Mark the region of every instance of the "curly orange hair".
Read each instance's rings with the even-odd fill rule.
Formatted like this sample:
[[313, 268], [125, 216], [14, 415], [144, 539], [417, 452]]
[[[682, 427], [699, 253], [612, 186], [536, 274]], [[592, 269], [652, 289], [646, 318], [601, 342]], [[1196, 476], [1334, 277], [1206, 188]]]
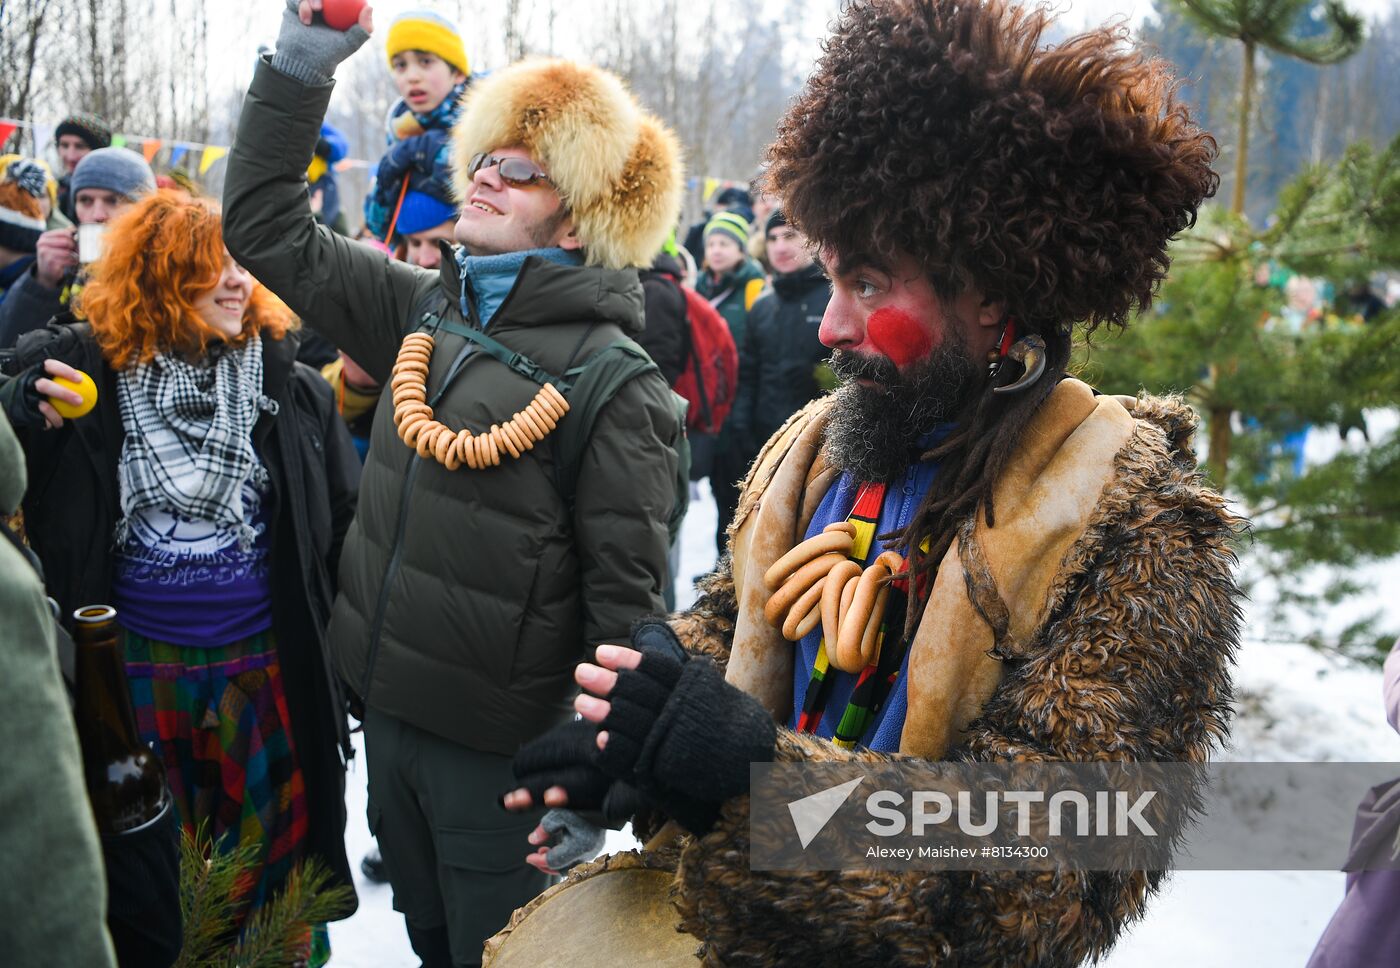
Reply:
[[[81, 293], [81, 307], [109, 364], [117, 370], [151, 360], [160, 351], [202, 356], [209, 344], [226, 338], [202, 320], [195, 308], [195, 301], [218, 284], [226, 257], [219, 209], [211, 202], [170, 191], [156, 191], [113, 220], [104, 239], [104, 254], [91, 268], [90, 277]], [[291, 311], [264, 287], [256, 283], [242, 319], [242, 334], [232, 342], [243, 342], [255, 333], [280, 340], [291, 324]]]

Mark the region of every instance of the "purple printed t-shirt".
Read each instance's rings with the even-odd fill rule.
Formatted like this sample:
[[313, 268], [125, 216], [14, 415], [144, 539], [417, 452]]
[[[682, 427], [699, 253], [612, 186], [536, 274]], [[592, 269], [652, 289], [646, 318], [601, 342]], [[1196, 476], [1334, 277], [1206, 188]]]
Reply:
[[180, 646], [221, 647], [270, 629], [272, 613], [267, 494], [247, 482], [242, 490], [245, 518], [257, 535], [248, 550], [240, 549], [234, 528], [191, 518], [166, 509], [137, 512], [129, 520], [129, 537], [116, 554], [113, 597], [123, 627], [142, 636]]

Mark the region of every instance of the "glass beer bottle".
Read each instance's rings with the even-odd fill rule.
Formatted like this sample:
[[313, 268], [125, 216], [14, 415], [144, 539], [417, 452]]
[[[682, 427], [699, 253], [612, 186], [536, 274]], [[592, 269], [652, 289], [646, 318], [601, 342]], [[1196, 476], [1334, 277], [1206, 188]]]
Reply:
[[74, 612], [76, 652], [76, 719], [88, 792], [99, 832], [104, 835], [122, 834], [140, 828], [159, 818], [168, 805], [164, 769], [154, 752], [140, 740], [122, 658], [116, 610], [109, 605], [81, 607]]

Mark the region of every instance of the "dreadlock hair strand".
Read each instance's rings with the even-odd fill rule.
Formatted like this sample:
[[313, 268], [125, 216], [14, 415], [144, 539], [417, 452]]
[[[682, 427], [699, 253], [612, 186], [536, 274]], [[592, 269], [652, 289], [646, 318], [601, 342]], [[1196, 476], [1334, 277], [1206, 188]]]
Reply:
[[[1035, 383], [1017, 394], [1006, 396], [991, 392], [991, 387], [1008, 385], [1020, 375], [1014, 368], [1003, 365], [994, 383], [986, 380], [980, 392], [974, 393], [954, 419], [955, 430], [920, 458], [939, 461], [940, 470], [905, 529], [885, 537], [897, 540], [906, 548], [912, 589], [930, 588], [937, 570], [955, 538], [958, 523], [972, 517], [981, 508], [988, 527], [996, 526], [993, 490], [1029, 424], [1067, 370], [1073, 345], [1067, 332], [1048, 338], [1046, 369]], [[922, 610], [922, 600], [915, 594], [908, 595], [904, 630], [910, 635], [917, 626]], [[920, 549], [926, 538], [929, 544], [927, 552]]]

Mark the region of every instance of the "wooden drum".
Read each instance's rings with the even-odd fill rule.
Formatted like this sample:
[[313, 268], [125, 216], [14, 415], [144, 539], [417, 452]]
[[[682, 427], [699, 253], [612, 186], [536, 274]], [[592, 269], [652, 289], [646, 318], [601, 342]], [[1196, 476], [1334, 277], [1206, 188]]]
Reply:
[[606, 856], [575, 868], [564, 882], [555, 885], [515, 912], [507, 926], [485, 943], [483, 968], [694, 968], [701, 963], [695, 954], [699, 946], [695, 938], [676, 929], [679, 916], [668, 898], [675, 872], [654, 854], [631, 851]]

